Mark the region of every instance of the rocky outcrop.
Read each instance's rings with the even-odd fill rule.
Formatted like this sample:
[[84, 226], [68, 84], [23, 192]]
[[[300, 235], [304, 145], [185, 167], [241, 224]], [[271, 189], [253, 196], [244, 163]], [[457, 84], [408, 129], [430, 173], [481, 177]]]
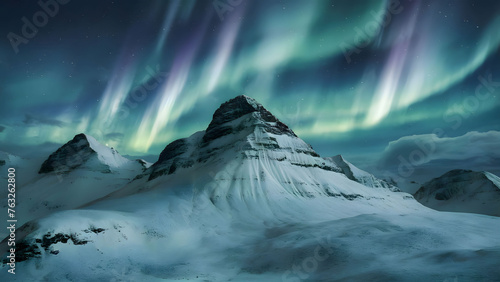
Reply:
[[61, 147], [56, 151], [50, 155], [48, 159], [44, 161], [38, 173], [47, 173], [51, 172], [66, 173], [84, 164], [87, 160], [96, 155], [96, 152], [91, 148], [89, 143], [85, 134], [78, 134], [71, 140]]
[[254, 117], [263, 121], [263, 127], [266, 132], [272, 133], [278, 135], [285, 134], [291, 136], [297, 137], [293, 131], [286, 125], [280, 121], [259, 103], [254, 99], [244, 95], [240, 95], [222, 104], [215, 112], [212, 120], [207, 129], [203, 138], [203, 143], [206, 144], [218, 138], [235, 132], [234, 128], [226, 124], [236, 120], [248, 114], [255, 113]]

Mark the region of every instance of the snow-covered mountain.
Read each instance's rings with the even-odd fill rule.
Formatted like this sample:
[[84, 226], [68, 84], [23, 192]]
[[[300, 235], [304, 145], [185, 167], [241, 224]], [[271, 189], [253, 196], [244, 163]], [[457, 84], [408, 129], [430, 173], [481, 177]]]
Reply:
[[[81, 209], [63, 211], [25, 224], [19, 231], [17, 256], [19, 272], [15, 278], [21, 280], [49, 280], [106, 281], [110, 280], [151, 281], [165, 280], [226, 281], [278, 281], [385, 280], [414, 281], [427, 279], [440, 280], [456, 277], [466, 280], [497, 278], [500, 274], [497, 268], [500, 220], [494, 217], [436, 212], [421, 205], [410, 194], [365, 186], [348, 178], [336, 164], [322, 158], [289, 128], [253, 99], [246, 96], [239, 96], [220, 106], [207, 129], [168, 144], [156, 163], [117, 190]], [[5, 264], [0, 279], [7, 277]], [[86, 170], [86, 165], [82, 164], [79, 170]], [[0, 247], [6, 248], [4, 240]]]
[[385, 180], [379, 179], [373, 175], [365, 171], [358, 168], [351, 163], [347, 161], [340, 155], [337, 155], [333, 157], [325, 158], [325, 159], [334, 164], [340, 169], [342, 173], [346, 175], [350, 179], [360, 183], [368, 187], [377, 188], [385, 188], [390, 190], [394, 192], [400, 192], [400, 189], [393, 184]]
[[496, 216], [500, 216], [500, 178], [492, 173], [486, 172], [477, 172], [469, 170], [461, 170], [457, 169], [448, 172], [424, 184], [414, 195], [415, 199], [421, 203], [431, 208], [442, 211], [466, 212], [483, 214]]
[[[136, 176], [152, 164], [139, 160], [131, 161], [119, 155], [117, 151], [101, 144], [92, 137], [84, 134], [79, 134], [62, 146], [48, 157], [42, 164], [32, 160], [25, 160], [18, 157], [10, 157], [9, 166], [17, 169], [19, 177], [18, 186], [16, 193], [18, 198], [17, 205], [17, 214], [18, 224], [22, 224], [30, 220], [61, 210], [77, 208], [102, 197], [122, 187]], [[4, 200], [1, 205], [6, 209], [8, 200]], [[8, 230], [1, 230], [0, 235], [5, 235]]]
[[[247, 96], [241, 95], [221, 105], [214, 114], [211, 122], [205, 131], [198, 132], [187, 138], [177, 140], [169, 144], [161, 153], [158, 161], [138, 177], [138, 180], [110, 196], [135, 194], [138, 190], [142, 191], [164, 187], [165, 179], [177, 183], [177, 186], [189, 185], [199, 187], [198, 191], [209, 194], [212, 202], [223, 201], [232, 197], [237, 198], [254, 199], [275, 197], [279, 198], [286, 197], [338, 197], [349, 200], [356, 199], [392, 198], [412, 197], [405, 193], [383, 196], [347, 179], [340, 168], [334, 163], [320, 157], [312, 147], [296, 136], [294, 132], [253, 99]], [[357, 189], [345, 188], [355, 184]], [[211, 182], [215, 185], [206, 185]]]
[[47, 160], [41, 166], [39, 173], [45, 173], [54, 172], [62, 174], [75, 170], [77, 168], [83, 168], [104, 173], [109, 173], [123, 169], [135, 169], [139, 164], [146, 168], [146, 163], [141, 160], [132, 161], [121, 156], [115, 149], [102, 145], [93, 137], [82, 133], [77, 135], [70, 141], [61, 147], [55, 152], [51, 154]]

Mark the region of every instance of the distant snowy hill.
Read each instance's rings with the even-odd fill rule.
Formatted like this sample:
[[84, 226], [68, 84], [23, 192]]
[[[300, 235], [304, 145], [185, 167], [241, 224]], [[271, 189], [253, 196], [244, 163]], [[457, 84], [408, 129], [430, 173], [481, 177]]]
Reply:
[[368, 187], [377, 188], [386, 188], [394, 192], [400, 192], [399, 188], [385, 180], [379, 179], [373, 175], [369, 173], [358, 168], [349, 162], [344, 159], [341, 155], [337, 155], [337, 156], [326, 158], [325, 159], [335, 164], [341, 171], [344, 174], [350, 179], [354, 181], [358, 182]]
[[[374, 188], [377, 181], [349, 166], [355, 181], [350, 179], [339, 165], [321, 157], [288, 127], [252, 98], [239, 96], [219, 106], [206, 130], [168, 144], [155, 163], [118, 188], [113, 186], [110, 193], [83, 208], [57, 212], [27, 223], [19, 229], [17, 253], [19, 273], [14, 277], [20, 281], [42, 280], [107, 281], [129, 280], [134, 281], [184, 280], [207, 281], [344, 281], [390, 280], [407, 281], [436, 280], [441, 281], [458, 276], [464, 280], [491, 280], [500, 276], [497, 264], [500, 255], [499, 218], [469, 214], [442, 213], [424, 207], [406, 193]], [[47, 165], [50, 174], [67, 170], [71, 176], [77, 171], [86, 172], [95, 177], [111, 177], [88, 185], [111, 185], [117, 166], [101, 151], [90, 153], [85, 141], [76, 140], [72, 146], [83, 149], [81, 162], [76, 166], [64, 162], [64, 149], [54, 155]], [[0, 274], [0, 281], [8, 279], [5, 263]], [[42, 190], [51, 189], [49, 184], [37, 186]], [[3, 250], [7, 249], [5, 239], [0, 245]], [[106, 164], [112, 173], [106, 173]]]
[[476, 172], [468, 170], [452, 170], [437, 178], [433, 179], [422, 186], [414, 195], [416, 200], [429, 207], [437, 210], [444, 211], [464, 212], [477, 213], [489, 215], [500, 216], [500, 178], [497, 176], [488, 172]]

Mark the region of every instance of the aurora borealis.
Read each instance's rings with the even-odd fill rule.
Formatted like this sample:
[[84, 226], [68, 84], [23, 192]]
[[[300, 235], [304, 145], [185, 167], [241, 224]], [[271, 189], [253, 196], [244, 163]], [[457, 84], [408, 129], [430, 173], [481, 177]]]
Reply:
[[0, 138], [1, 150], [21, 155], [31, 148], [62, 144], [81, 132], [88, 133], [104, 144], [115, 147], [122, 154], [135, 156], [158, 155], [169, 142], [206, 128], [215, 109], [226, 100], [243, 93], [255, 98], [324, 156], [342, 154], [358, 166], [384, 175], [384, 170], [396, 171], [399, 155], [405, 157], [418, 146], [408, 140], [439, 137], [439, 144], [419, 166], [420, 175], [428, 174], [434, 176], [459, 165], [472, 169], [499, 172], [500, 150], [500, 1], [282, 1], [238, 0], [194, 1], [190, 0], [150, 1], [40, 1], [57, 3], [58, 9], [34, 35], [22, 43], [12, 41], [12, 33], [23, 37], [24, 16], [29, 22], [43, 7], [34, 1], [8, 1], [1, 3], [1, 32], [4, 36], [0, 46]]

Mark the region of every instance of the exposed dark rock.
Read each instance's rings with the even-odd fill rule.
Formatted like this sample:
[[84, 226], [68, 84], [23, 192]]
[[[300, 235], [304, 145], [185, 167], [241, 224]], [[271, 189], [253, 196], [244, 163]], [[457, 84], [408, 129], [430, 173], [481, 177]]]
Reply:
[[101, 228], [97, 228], [94, 226], [92, 226], [88, 229], [84, 230], [85, 233], [89, 233], [92, 232], [96, 234], [100, 233], [105, 231], [107, 229]]
[[70, 241], [75, 245], [83, 245], [89, 242], [85, 240], [81, 240], [74, 234], [69, 234], [58, 233], [53, 236], [50, 232], [45, 234], [42, 238], [37, 238], [33, 240], [24, 240], [16, 244], [16, 262], [24, 261], [30, 258], [35, 257], [41, 257], [43, 251], [47, 251], [52, 254], [58, 255], [59, 251], [50, 249], [51, 246], [60, 242], [63, 243], [67, 243]]
[[224, 103], [216, 110], [203, 138], [203, 143], [207, 143], [223, 136], [233, 133], [233, 129], [231, 127], [223, 126], [224, 124], [235, 120], [245, 115], [252, 113], [257, 113], [256, 117], [261, 119], [262, 121], [266, 122], [264, 131], [279, 135], [281, 134], [285, 134], [296, 137], [295, 133], [286, 125], [280, 121], [267, 110], [263, 106], [253, 99], [244, 95], [240, 95]]
[[174, 141], [168, 145], [166, 147], [161, 153], [159, 157], [158, 163], [167, 161], [186, 152], [188, 148], [187, 143], [185, 138], [183, 139], [179, 139]]
[[310, 151], [308, 150], [304, 150], [298, 149], [294, 150], [298, 153], [301, 153], [309, 155], [315, 157], [320, 157], [320, 155], [316, 153], [316, 152], [312, 150], [312, 146]]
[[312, 167], [319, 168], [325, 170], [337, 172], [340, 172], [339, 169], [334, 167], [322, 164], [323, 165], [313, 164], [306, 164], [294, 163], [290, 163], [295, 166], [306, 167]]
[[338, 198], [342, 197], [350, 201], [352, 201], [358, 198], [364, 198], [362, 195], [358, 194], [352, 194], [338, 193], [334, 193], [327, 189], [325, 189], [325, 193], [330, 197], [333, 197]]
[[61, 147], [55, 152], [50, 155], [48, 159], [44, 161], [39, 171], [40, 174], [45, 173], [54, 172], [62, 173], [66, 173], [80, 166], [86, 162], [91, 156], [96, 155], [96, 153], [90, 146], [85, 134], [78, 134], [70, 141]]
[[212, 130], [206, 132], [203, 138], [204, 144], [202, 145], [206, 145], [211, 141], [224, 136], [231, 134], [235, 132], [232, 127], [224, 126], [218, 126], [220, 127], [215, 127], [211, 129]]
[[358, 194], [347, 194], [341, 193], [342, 196], [348, 200], [352, 201], [353, 200], [359, 198], [365, 198], [362, 195]]
[[144, 172], [147, 168], [147, 162], [145, 160], [141, 159], [136, 159], [135, 161], [139, 163], [142, 167], [142, 168]]

